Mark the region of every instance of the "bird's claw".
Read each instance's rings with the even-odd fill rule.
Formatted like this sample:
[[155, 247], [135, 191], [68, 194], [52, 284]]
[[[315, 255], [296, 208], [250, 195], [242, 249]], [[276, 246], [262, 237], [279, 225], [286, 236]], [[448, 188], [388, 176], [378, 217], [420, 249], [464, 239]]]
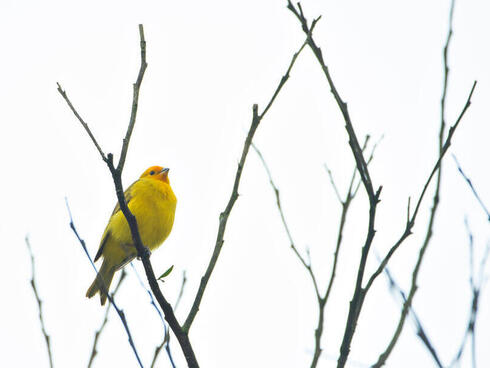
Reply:
[[[152, 253], [149, 248], [144, 246], [143, 253], [148, 259], [150, 258]], [[141, 261], [141, 256], [138, 255], [137, 258], [137, 260]]]

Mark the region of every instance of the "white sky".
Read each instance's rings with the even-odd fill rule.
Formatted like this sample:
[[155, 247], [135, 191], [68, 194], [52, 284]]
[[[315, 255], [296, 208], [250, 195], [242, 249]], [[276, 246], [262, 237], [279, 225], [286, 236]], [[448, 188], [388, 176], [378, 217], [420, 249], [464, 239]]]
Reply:
[[[141, 1], [72, 2], [3, 0], [0, 4], [0, 34], [2, 46], [0, 100], [3, 126], [0, 143], [3, 200], [0, 215], [0, 232], [5, 259], [0, 270], [3, 298], [0, 316], [0, 366], [18, 367], [49, 366], [30, 284], [30, 262], [23, 238], [29, 233], [36, 260], [38, 286], [56, 367], [86, 367], [95, 330], [99, 327], [104, 311], [96, 300], [86, 300], [85, 291], [95, 275], [69, 227], [64, 197], [69, 199], [77, 227], [93, 255], [116, 199], [110, 175], [94, 147], [55, 89], [59, 81], [106, 151], [118, 154], [129, 117], [133, 83], [139, 66], [138, 22], [145, 25], [149, 65], [141, 90], [139, 115], [123, 175], [126, 187], [150, 165], [170, 166], [171, 181], [179, 200], [173, 234], [151, 258], [157, 273], [176, 265], [162, 289], [172, 302], [176, 298], [184, 269], [188, 277], [184, 298], [177, 314], [181, 322], [186, 316], [214, 246], [220, 212], [227, 203], [254, 102], [264, 108], [294, 53], [304, 39], [300, 26], [283, 1]], [[403, 230], [408, 195], [416, 198], [436, 158], [442, 79], [442, 48], [447, 34], [448, 1], [303, 1], [303, 7], [308, 17], [323, 15], [314, 35], [323, 52], [341, 96], [347, 101], [359, 138], [368, 132], [375, 140], [385, 134], [370, 170], [375, 186], [384, 185], [373, 247], [383, 255]], [[311, 359], [317, 307], [310, 281], [289, 248], [265, 173], [255, 153], [251, 151], [245, 167], [239, 198], [229, 220], [224, 247], [190, 334], [201, 367], [306, 367]], [[349, 180], [353, 165], [341, 116], [313, 54], [307, 49], [299, 58], [284, 89], [257, 131], [255, 142], [262, 151], [281, 190], [284, 210], [299, 250], [309, 245], [322, 290], [329, 274], [340, 209], [322, 166], [327, 161], [341, 189]], [[441, 204], [434, 236], [421, 270], [415, 308], [446, 365], [457, 350], [466, 325], [470, 300], [468, 277], [468, 243], [463, 220], [467, 216], [474, 234], [478, 260], [490, 238], [488, 223], [449, 156], [444, 166]], [[490, 80], [488, 4], [484, 1], [459, 1], [456, 5], [450, 60], [451, 71], [446, 121], [453, 124], [475, 79], [479, 82], [472, 105], [455, 136], [450, 153], [455, 153], [485, 202], [490, 204], [488, 159]], [[344, 327], [367, 220], [366, 197], [361, 190], [348, 220], [336, 283], [328, 306], [320, 367], [334, 367]], [[384, 277], [380, 277], [365, 303], [352, 348], [351, 361], [372, 364], [390, 340], [400, 309], [389, 293]], [[130, 274], [116, 300], [125, 311], [142, 360], [147, 367], [162, 336], [162, 325], [130, 268]], [[113, 314], [100, 342], [95, 367], [135, 367], [136, 363], [120, 321]], [[407, 290], [425, 226], [430, 200], [425, 201], [414, 233], [389, 264], [398, 281]], [[409, 323], [386, 366], [391, 367], [433, 366], [431, 359], [417, 339]], [[484, 347], [490, 338], [490, 296], [486, 288], [482, 295], [477, 334], [478, 364], [490, 366], [490, 351]], [[179, 368], [185, 365], [175, 338], [172, 349]], [[162, 353], [158, 367], [170, 367], [167, 357]], [[378, 264], [371, 253], [368, 274]], [[465, 367], [470, 363], [468, 352], [463, 359]]]

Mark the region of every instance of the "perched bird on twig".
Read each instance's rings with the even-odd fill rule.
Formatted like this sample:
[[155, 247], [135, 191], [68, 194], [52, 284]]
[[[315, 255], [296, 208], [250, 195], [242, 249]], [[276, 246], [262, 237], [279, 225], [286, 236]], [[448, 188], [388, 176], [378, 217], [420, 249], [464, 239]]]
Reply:
[[[152, 166], [145, 171], [138, 180], [133, 183], [124, 193], [126, 202], [131, 212], [136, 218], [142, 243], [152, 251], [162, 244], [170, 233], [173, 225], [177, 200], [170, 185], [168, 177], [169, 168], [157, 166]], [[102, 256], [103, 262], [98, 274], [85, 295], [89, 298], [93, 297], [98, 291], [100, 294], [101, 305], [105, 304], [107, 296], [114, 274], [137, 256], [137, 251], [134, 245], [129, 225], [118, 203], [111, 216], [102, 237], [98, 251], [95, 257], [95, 262]]]

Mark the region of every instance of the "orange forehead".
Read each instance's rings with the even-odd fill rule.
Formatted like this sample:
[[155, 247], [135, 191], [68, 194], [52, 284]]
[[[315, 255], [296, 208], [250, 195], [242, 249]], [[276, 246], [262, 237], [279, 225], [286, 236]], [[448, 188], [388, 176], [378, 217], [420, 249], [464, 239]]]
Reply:
[[162, 172], [160, 171], [164, 168], [160, 166], [151, 166], [140, 176], [143, 177], [150, 175], [152, 171], [156, 174], [157, 173]]

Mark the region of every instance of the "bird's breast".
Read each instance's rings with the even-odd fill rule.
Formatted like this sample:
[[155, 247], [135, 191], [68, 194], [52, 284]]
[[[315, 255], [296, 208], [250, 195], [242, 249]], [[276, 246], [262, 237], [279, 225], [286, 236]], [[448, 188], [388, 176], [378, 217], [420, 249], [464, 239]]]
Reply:
[[138, 226], [143, 243], [152, 250], [158, 247], [168, 236], [171, 232], [174, 220], [176, 205], [176, 198], [172, 190], [168, 184], [158, 182], [154, 183], [144, 183], [141, 188], [136, 188], [133, 198], [129, 204], [130, 209], [137, 219]]

